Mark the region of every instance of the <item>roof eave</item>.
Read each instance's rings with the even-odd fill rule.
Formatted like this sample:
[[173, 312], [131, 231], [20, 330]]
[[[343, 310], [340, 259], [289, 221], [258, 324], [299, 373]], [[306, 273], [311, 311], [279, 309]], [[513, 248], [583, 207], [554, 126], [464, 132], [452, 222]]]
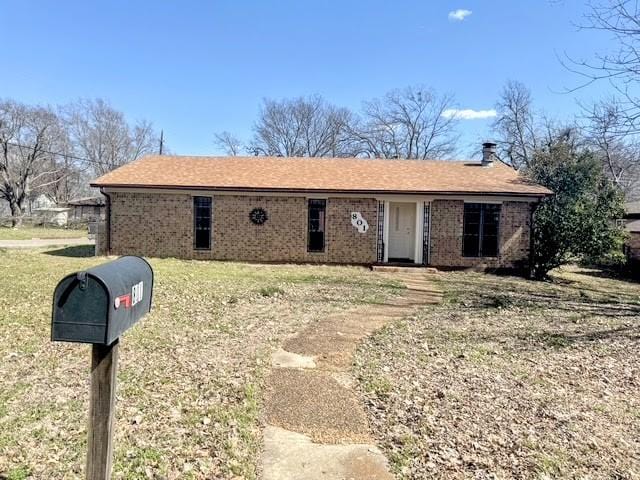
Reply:
[[169, 189], [199, 191], [233, 191], [259, 193], [304, 193], [311, 192], [321, 194], [345, 194], [390, 195], [477, 195], [500, 196], [544, 197], [553, 195], [552, 191], [540, 192], [495, 191], [451, 190], [379, 190], [357, 189], [327, 189], [279, 188], [235, 187], [192, 186], [176, 185], [121, 184], [113, 183], [109, 184], [99, 183], [91, 183], [90, 186], [96, 188], [125, 188], [148, 189]]

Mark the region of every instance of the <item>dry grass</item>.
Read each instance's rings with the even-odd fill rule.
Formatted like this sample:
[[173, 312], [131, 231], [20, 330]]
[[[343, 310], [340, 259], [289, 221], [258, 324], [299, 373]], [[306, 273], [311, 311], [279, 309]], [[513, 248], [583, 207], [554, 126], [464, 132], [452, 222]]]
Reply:
[[[379, 302], [398, 288], [361, 268], [310, 266], [258, 266], [228, 263], [165, 260], [151, 260], [156, 276], [153, 312], [123, 337], [120, 348], [114, 478], [140, 479], [147, 478], [256, 478], [259, 459], [261, 392], [266, 360], [271, 349], [302, 326], [335, 310], [359, 303]], [[89, 346], [49, 342], [52, 288], [62, 276], [105, 260], [83, 257], [90, 249], [75, 247], [52, 252], [0, 251], [0, 386], [0, 478], [70, 479], [83, 477], [88, 393]]]
[[601, 272], [571, 267], [556, 272], [553, 283], [531, 282], [518, 278], [466, 273], [443, 273], [434, 278], [445, 293], [445, 303], [382, 330], [359, 348], [356, 369], [374, 430], [400, 478], [579, 478], [640, 479], [640, 285], [601, 276]]
[[84, 238], [87, 237], [88, 233], [86, 229], [72, 229], [45, 227], [37, 227], [25, 226], [17, 228], [4, 227], [0, 226], [0, 240], [28, 240], [33, 238], [46, 239]]

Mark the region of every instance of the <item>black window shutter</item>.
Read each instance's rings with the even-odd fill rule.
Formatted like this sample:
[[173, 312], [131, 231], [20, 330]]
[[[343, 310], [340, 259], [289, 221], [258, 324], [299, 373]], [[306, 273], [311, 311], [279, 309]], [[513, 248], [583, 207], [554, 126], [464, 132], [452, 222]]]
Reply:
[[193, 200], [194, 204], [194, 248], [197, 249], [207, 250], [211, 249], [211, 236], [212, 214], [212, 198], [196, 196]]
[[324, 252], [325, 248], [325, 244], [326, 200], [314, 199], [310, 199], [308, 202], [308, 252]]

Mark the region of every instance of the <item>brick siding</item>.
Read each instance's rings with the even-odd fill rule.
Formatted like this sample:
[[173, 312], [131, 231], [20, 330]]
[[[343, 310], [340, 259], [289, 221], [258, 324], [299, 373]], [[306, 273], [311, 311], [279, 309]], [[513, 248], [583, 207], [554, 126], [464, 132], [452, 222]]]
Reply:
[[104, 221], [96, 222], [95, 241], [95, 247], [94, 251], [96, 256], [106, 255], [107, 251], [107, 245], [106, 225]]
[[[349, 263], [366, 264], [376, 262], [376, 246], [377, 201], [373, 199], [330, 198], [327, 202], [325, 244], [325, 253], [307, 253], [307, 199], [300, 197], [283, 197], [220, 195], [213, 197], [212, 250], [195, 250], [193, 243], [193, 197], [188, 194], [124, 193], [111, 193], [112, 253], [195, 259], [239, 260], [248, 261]], [[351, 211], [360, 211], [371, 227], [366, 233], [359, 233], [350, 223]], [[267, 212], [268, 220], [262, 225], [255, 225], [249, 219], [249, 213], [255, 208], [262, 208]]]
[[528, 260], [530, 244], [530, 204], [526, 202], [503, 202], [501, 209], [499, 229], [499, 257], [490, 257], [478, 258], [462, 256], [464, 201], [460, 200], [436, 200], [432, 202], [431, 221], [431, 264], [435, 266], [448, 267], [471, 267], [481, 265], [491, 268], [520, 268]]
[[191, 258], [193, 249], [192, 199], [190, 195], [122, 193], [123, 192], [111, 193], [110, 232], [111, 236], [110, 243], [112, 253], [118, 255], [128, 254], [158, 257], [168, 257]]
[[[213, 196], [212, 249], [203, 251], [194, 249], [193, 230], [193, 197], [189, 194], [143, 193], [113, 192], [111, 196], [111, 252], [117, 255], [132, 254], [156, 257], [277, 262], [308, 262], [370, 264], [376, 262], [377, 232], [377, 200], [364, 198], [327, 198], [325, 253], [307, 253], [307, 199], [300, 197], [287, 197], [224, 195]], [[491, 267], [519, 267], [529, 256], [530, 204], [526, 202], [506, 202], [502, 204], [500, 223], [500, 250], [498, 258], [466, 258], [462, 256], [463, 201], [434, 200], [431, 207], [431, 265], [445, 267], [469, 267], [480, 265]], [[350, 223], [351, 211], [360, 211], [369, 224], [369, 231], [360, 234]], [[253, 208], [264, 208], [269, 219], [262, 225], [255, 225], [248, 218]]]

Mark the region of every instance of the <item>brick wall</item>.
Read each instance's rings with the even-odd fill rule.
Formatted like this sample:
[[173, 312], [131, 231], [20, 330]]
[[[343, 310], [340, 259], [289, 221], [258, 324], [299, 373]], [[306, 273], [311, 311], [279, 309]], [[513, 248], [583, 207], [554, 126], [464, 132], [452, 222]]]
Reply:
[[495, 258], [471, 258], [462, 256], [462, 247], [464, 202], [456, 200], [437, 200], [432, 202], [431, 221], [431, 264], [435, 266], [448, 267], [470, 267], [480, 265], [484, 265], [491, 268], [504, 268], [521, 267], [523, 262], [528, 260], [530, 232], [530, 204], [526, 202], [506, 202], [502, 204], [499, 231], [500, 237], [499, 256]]
[[111, 253], [118, 255], [128, 254], [161, 257], [194, 258], [193, 251], [193, 212], [192, 197], [187, 194], [156, 194], [124, 193], [118, 192], [110, 194], [111, 200]]
[[[213, 241], [211, 251], [196, 251], [193, 247], [193, 198], [188, 194], [134, 193], [111, 193], [111, 246], [113, 254], [133, 254], [157, 257], [173, 257], [191, 259], [209, 259], [250, 261], [352, 263], [368, 264], [376, 262], [377, 203], [375, 199], [330, 198], [327, 201], [326, 246], [324, 253], [307, 253], [307, 199], [300, 197], [278, 197], [221, 195], [213, 197]], [[529, 256], [530, 205], [525, 202], [504, 202], [501, 209], [500, 230], [500, 255], [496, 258], [462, 258], [463, 201], [435, 200], [431, 208], [431, 265], [446, 267], [469, 267], [479, 265], [491, 267], [515, 267]], [[369, 230], [362, 235], [350, 223], [351, 211], [360, 211], [369, 224]], [[258, 207], [265, 209], [269, 219], [264, 225], [255, 225], [249, 221], [249, 212]]]
[[[221, 195], [213, 197], [213, 241], [211, 251], [193, 250], [193, 201], [190, 194], [112, 193], [112, 233], [111, 245], [113, 254], [134, 254], [161, 257], [257, 261], [279, 261], [345, 263], [373, 263], [376, 258], [376, 239], [377, 201], [370, 199], [328, 198], [327, 203], [327, 215], [325, 241], [326, 247], [324, 253], [307, 253], [307, 199], [300, 197], [278, 197]], [[360, 211], [371, 227], [368, 232], [361, 234], [350, 223], [351, 211]], [[249, 221], [250, 210], [260, 207], [266, 210], [269, 219], [262, 225], [256, 225]]]
[[[328, 251], [331, 262], [346, 263], [374, 263], [377, 259], [377, 208], [378, 202], [374, 199], [330, 198], [327, 203], [328, 229]], [[369, 225], [367, 233], [359, 233], [351, 223], [351, 212], [360, 212]]]
[[106, 223], [103, 221], [99, 221], [95, 223], [95, 232], [94, 236], [95, 242], [95, 249], [94, 251], [96, 256], [106, 255], [107, 251], [107, 246]]

